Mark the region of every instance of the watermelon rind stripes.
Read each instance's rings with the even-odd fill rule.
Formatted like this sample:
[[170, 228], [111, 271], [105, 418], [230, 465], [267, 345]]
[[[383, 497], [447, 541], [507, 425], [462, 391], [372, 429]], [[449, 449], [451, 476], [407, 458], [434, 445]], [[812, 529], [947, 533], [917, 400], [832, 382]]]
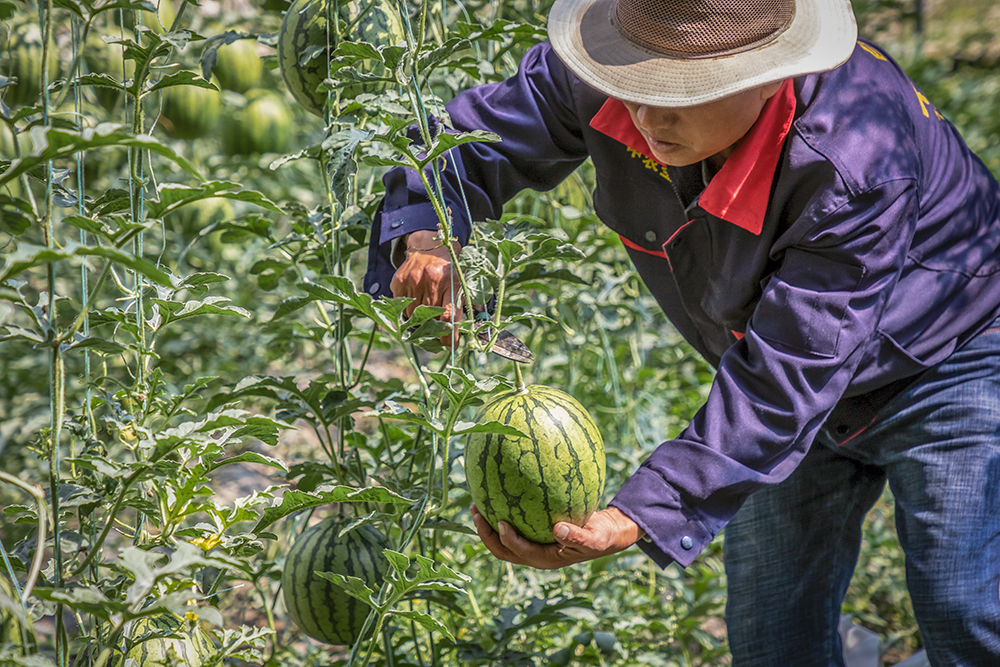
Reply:
[[370, 609], [368, 605], [346, 593], [342, 588], [319, 576], [316, 572], [330, 572], [358, 578], [375, 590], [380, 586], [386, 573], [387, 563], [381, 552], [388, 546], [382, 534], [373, 527], [365, 525], [354, 528], [340, 537], [340, 532], [349, 524], [340, 518], [330, 518], [307, 529], [295, 541], [287, 554], [282, 574], [283, 597], [289, 616], [302, 632], [321, 642], [337, 645], [352, 645], [358, 639]]
[[555, 542], [552, 530], [557, 522], [566, 521], [583, 526], [596, 509], [603, 493], [606, 472], [603, 439], [591, 416], [575, 398], [557, 389], [541, 385], [531, 385], [523, 389], [505, 392], [484, 406], [475, 417], [477, 422], [496, 421], [513, 427], [526, 434], [528, 438], [486, 433], [471, 434], [465, 449], [466, 478], [473, 501], [486, 520], [495, 528], [500, 520], [508, 521], [521, 535], [534, 542], [545, 544]]
[[[286, 12], [278, 35], [277, 53], [279, 68], [289, 91], [299, 104], [312, 113], [322, 117], [327, 100], [327, 92], [317, 90], [328, 74], [329, 57], [337, 47], [338, 31], [328, 30], [327, 16], [332, 12], [333, 0], [295, 0]], [[404, 32], [401, 21], [395, 10], [395, 3], [359, 0], [339, 2], [340, 30], [352, 25], [350, 34], [339, 35], [340, 39], [363, 41], [377, 45], [394, 45], [403, 38]], [[362, 92], [363, 88], [352, 84], [343, 91], [342, 97], [351, 98]], [[380, 92], [384, 86], [364, 86], [367, 92]], [[366, 61], [371, 64], [358, 68], [370, 71], [376, 66], [376, 61]]]

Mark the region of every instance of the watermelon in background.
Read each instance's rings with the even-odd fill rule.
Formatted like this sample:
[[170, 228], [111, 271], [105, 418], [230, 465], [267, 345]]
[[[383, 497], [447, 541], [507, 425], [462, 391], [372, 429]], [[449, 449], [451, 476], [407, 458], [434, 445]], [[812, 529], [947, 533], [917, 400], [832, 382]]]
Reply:
[[330, 572], [359, 578], [373, 590], [379, 587], [386, 573], [387, 563], [381, 552], [388, 546], [383, 535], [368, 525], [357, 527], [340, 537], [340, 532], [350, 524], [340, 518], [331, 518], [311, 527], [295, 540], [286, 558], [281, 580], [285, 605], [292, 619], [300, 630], [319, 641], [331, 644], [352, 645], [358, 638], [370, 610], [369, 606], [348, 594], [340, 587], [316, 575], [316, 572]]
[[170, 137], [182, 139], [194, 139], [207, 135], [219, 121], [221, 104], [219, 91], [191, 85], [170, 86], [163, 90], [163, 99], [159, 123]]
[[258, 84], [263, 71], [263, 64], [257, 53], [257, 44], [255, 40], [241, 39], [229, 44], [220, 45], [216, 53], [216, 62], [213, 73], [218, 79], [220, 87], [240, 93], [244, 93]]
[[246, 107], [237, 111], [222, 125], [222, 148], [227, 155], [247, 155], [272, 152], [284, 152], [290, 148], [294, 132], [294, 121], [291, 110], [283, 98], [269, 91], [257, 89], [248, 92], [247, 97], [249, 101]]
[[[279, 66], [284, 80], [293, 97], [311, 113], [322, 115], [327, 99], [327, 92], [317, 90], [328, 74], [328, 59], [338, 45], [337, 38], [368, 42], [378, 45], [393, 44], [403, 38], [404, 32], [401, 22], [391, 3], [375, 2], [370, 4], [360, 0], [340, 4], [340, 19], [337, 31], [331, 30], [328, 36], [328, 12], [332, 12], [330, 0], [295, 0], [286, 12], [279, 34], [277, 50]], [[346, 97], [354, 97], [360, 92], [377, 92], [385, 86], [352, 85], [343, 92]], [[366, 69], [372, 70], [376, 67], [374, 63]]]
[[474, 502], [486, 520], [495, 528], [500, 520], [508, 521], [524, 537], [538, 543], [554, 543], [553, 527], [559, 520], [584, 525], [596, 508], [602, 496], [605, 479], [605, 457], [602, 437], [591, 416], [572, 396], [547, 386], [533, 385], [505, 393], [483, 407], [476, 416], [477, 423], [496, 421], [514, 427], [530, 438], [483, 433], [471, 434], [465, 450], [465, 467], [469, 490]]
[[[43, 43], [41, 31], [37, 23], [18, 19], [0, 28], [0, 73], [17, 81], [2, 89], [3, 102], [9, 106], [29, 106], [38, 102], [42, 91], [43, 59]], [[48, 80], [50, 84], [61, 77], [58, 47], [53, 43], [48, 53]]]

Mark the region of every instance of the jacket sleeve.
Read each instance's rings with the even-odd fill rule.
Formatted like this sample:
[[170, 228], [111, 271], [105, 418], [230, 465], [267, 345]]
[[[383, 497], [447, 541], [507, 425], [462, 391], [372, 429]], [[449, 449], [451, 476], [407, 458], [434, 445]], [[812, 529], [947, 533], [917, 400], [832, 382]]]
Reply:
[[[504, 203], [524, 189], [546, 190], [554, 187], [587, 158], [587, 151], [575, 102], [576, 88], [583, 85], [570, 74], [546, 42], [531, 48], [525, 55], [516, 74], [503, 82], [479, 86], [463, 92], [446, 105], [452, 128], [457, 131], [488, 130], [502, 137], [502, 142], [465, 144], [450, 151], [444, 161], [442, 193], [452, 217], [453, 232], [463, 246], [469, 240], [472, 221], [500, 217]], [[372, 295], [387, 295], [394, 270], [391, 263], [391, 241], [412, 231], [436, 229], [438, 220], [417, 172], [406, 168], [393, 168], [383, 178], [386, 195], [375, 217], [370, 242], [368, 268], [365, 278], [365, 290]]]
[[781, 482], [796, 468], [834, 407], [845, 393], [866, 348], [875, 336], [890, 293], [898, 280], [914, 232], [918, 209], [915, 183], [898, 179], [857, 195], [814, 223], [795, 222], [805, 230], [785, 253], [778, 270], [768, 281], [743, 338], [723, 355], [707, 401], [680, 436], [659, 446], [617, 493], [612, 503], [636, 521], [649, 537], [638, 545], [663, 568], [674, 560], [686, 568], [755, 490]]

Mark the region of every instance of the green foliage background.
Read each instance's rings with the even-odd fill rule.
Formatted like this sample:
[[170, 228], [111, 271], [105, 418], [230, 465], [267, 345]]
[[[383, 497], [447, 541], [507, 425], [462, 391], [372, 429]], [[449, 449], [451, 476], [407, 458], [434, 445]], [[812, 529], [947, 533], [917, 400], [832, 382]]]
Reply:
[[[462, 433], [476, 405], [511, 382], [510, 366], [467, 343], [453, 355], [441, 350], [432, 308], [403, 321], [401, 302], [375, 302], [358, 291], [368, 235], [386, 164], [421, 161], [399, 132], [467, 86], [506, 77], [527, 47], [542, 38], [546, 1], [402, 3], [413, 32], [399, 46], [386, 41], [337, 51], [327, 117], [312, 116], [296, 105], [281, 81], [274, 53], [285, 1], [182, 2], [122, 0], [1, 1], [3, 36], [0, 75], [18, 74], [25, 35], [37, 28], [38, 64], [49, 27], [48, 94], [32, 96], [4, 78], [0, 159], [0, 576], [17, 585], [0, 591], [0, 620], [20, 617], [26, 632], [0, 648], [0, 665], [69, 665], [85, 653], [140, 639], [118, 632], [131, 619], [171, 612], [210, 631], [217, 651], [209, 664], [547, 665], [725, 665], [725, 578], [718, 540], [689, 569], [660, 571], [636, 550], [562, 571], [541, 573], [492, 560], [470, 530], [461, 460]], [[705, 395], [712, 371], [684, 345], [633, 273], [619, 242], [595, 218], [589, 196], [592, 175], [586, 165], [551, 193], [525, 193], [509, 204], [504, 220], [481, 224], [475, 253], [462, 253], [474, 301], [502, 288], [505, 297], [494, 324], [511, 327], [537, 355], [525, 379], [562, 388], [590, 408], [608, 443], [609, 497], [646, 454], [685, 425]], [[993, 3], [966, 0], [945, 5], [887, 0], [855, 1], [863, 33], [886, 46], [995, 172], [1000, 171], [1000, 81]], [[378, 526], [389, 538], [393, 568], [386, 582], [353, 590], [379, 610], [370, 619], [379, 632], [351, 647], [323, 647], [289, 625], [280, 599], [280, 573], [288, 544], [310, 522], [331, 514]], [[887, 665], [910, 654], [921, 645], [906, 590], [888, 496], [873, 511], [845, 612], [880, 633]], [[234, 154], [222, 130], [265, 93], [289, 105], [287, 152]], [[218, 90], [199, 76], [213, 48], [228, 39], [253, 44], [264, 69], [249, 91]], [[179, 92], [213, 95], [220, 111], [223, 124], [196, 139], [174, 139], [165, 96]], [[360, 88], [367, 72], [391, 84]], [[451, 145], [436, 139], [431, 156]]]

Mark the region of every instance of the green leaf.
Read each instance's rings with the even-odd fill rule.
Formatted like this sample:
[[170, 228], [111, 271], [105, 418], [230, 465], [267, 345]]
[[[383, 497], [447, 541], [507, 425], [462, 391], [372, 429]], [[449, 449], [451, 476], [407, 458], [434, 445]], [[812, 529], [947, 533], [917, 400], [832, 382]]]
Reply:
[[183, 288], [198, 287], [205, 285], [216, 283], [229, 281], [230, 277], [223, 274], [212, 272], [200, 272], [189, 275], [180, 282], [179, 287]]
[[384, 548], [383, 554], [388, 561], [390, 565], [399, 576], [404, 576], [410, 565], [410, 560], [405, 554]]
[[6, 341], [16, 338], [23, 338], [38, 344], [43, 344], [47, 338], [40, 332], [23, 328], [19, 326], [11, 324], [1, 324], [0, 328], [4, 328], [8, 331], [7, 335], [0, 337], [0, 342]]
[[62, 249], [49, 249], [45, 247], [22, 244], [6, 257], [6, 262], [0, 275], [0, 283], [8, 280], [31, 268], [73, 258], [92, 256], [101, 257], [132, 269], [159, 285], [170, 288], [174, 287], [173, 279], [150, 262], [114, 248], [87, 246], [71, 241]]
[[151, 300], [161, 308], [162, 321], [157, 328], [158, 329], [181, 320], [203, 315], [221, 315], [235, 317], [251, 318], [252, 314], [245, 309], [234, 305], [229, 305], [230, 299], [219, 296], [209, 296], [202, 300], [192, 300], [183, 302], [155, 299]]
[[77, 81], [82, 85], [114, 89], [120, 91], [124, 91], [125, 87], [120, 80], [106, 73], [91, 73], [79, 76]]
[[95, 336], [85, 337], [79, 333], [73, 343], [66, 346], [67, 350], [89, 349], [106, 354], [115, 355], [123, 353], [126, 349], [126, 347], [110, 340]]
[[288, 469], [284, 462], [279, 459], [260, 454], [253, 452], [247, 452], [237, 456], [217, 461], [206, 469], [208, 473], [226, 465], [243, 462], [260, 464], [281, 470], [287, 473]]
[[15, 236], [22, 234], [30, 228], [34, 221], [33, 213], [30, 204], [25, 200], [13, 198], [6, 194], [0, 193], [0, 231]]
[[151, 0], [112, 0], [105, 2], [98, 2], [94, 10], [94, 15], [107, 11], [116, 9], [144, 11], [156, 13], [157, 9]]
[[357, 171], [357, 164], [354, 155], [361, 141], [369, 141], [374, 135], [374, 131], [366, 131], [350, 128], [336, 133], [327, 138], [322, 145], [327, 157], [326, 169], [336, 197], [343, 208], [348, 206], [352, 193], [352, 181]]
[[466, 435], [476, 433], [489, 433], [507, 436], [508, 437], [520, 437], [529, 438], [529, 436], [515, 428], [497, 421], [493, 421], [478, 423], [460, 421], [455, 424], [453, 435]]
[[357, 577], [343, 575], [339, 573], [327, 572], [315, 572], [316, 575], [340, 587], [351, 596], [367, 604], [372, 607], [376, 606], [373, 599], [374, 591], [366, 585], [364, 581]]
[[500, 136], [494, 133], [482, 130], [473, 130], [475, 131], [457, 133], [443, 132], [433, 139], [430, 147], [420, 159], [418, 163], [421, 169], [437, 158], [453, 148], [467, 143], [482, 142], [492, 143], [501, 141]]
[[51, 160], [67, 158], [79, 152], [112, 146], [129, 147], [154, 152], [172, 161], [199, 179], [203, 180], [200, 174], [194, 166], [170, 147], [147, 135], [132, 135], [126, 126], [112, 123], [102, 123], [93, 128], [85, 128], [81, 131], [77, 131], [53, 127], [36, 126], [29, 131], [35, 149], [30, 155], [14, 159], [7, 170], [0, 174], [0, 186], [17, 178], [22, 174]]
[[204, 199], [220, 197], [254, 204], [276, 213], [282, 213], [281, 209], [272, 201], [259, 192], [252, 190], [244, 190], [239, 183], [227, 181], [209, 181], [195, 186], [173, 183], [162, 184], [158, 190], [159, 199], [147, 202], [148, 217], [161, 218], [184, 205]]
[[67, 589], [57, 589], [35, 588], [34, 595], [48, 601], [61, 604], [80, 612], [93, 615], [103, 620], [109, 620], [112, 613], [122, 613], [129, 609], [127, 605], [108, 598], [99, 588], [90, 586]]
[[414, 501], [384, 487], [371, 487], [359, 488], [346, 486], [320, 485], [315, 491], [310, 493], [289, 489], [269, 508], [265, 509], [253, 531], [256, 533], [283, 518], [302, 510], [326, 504], [342, 502], [366, 502], [400, 504], [410, 504]]
[[179, 85], [186, 85], [218, 91], [218, 87], [202, 78], [194, 72], [185, 70], [181, 70], [164, 76], [157, 82], [148, 88], [143, 95], [144, 96], [157, 90]]
[[388, 613], [396, 617], [414, 621], [432, 633], [437, 633], [446, 637], [454, 643], [455, 639], [449, 628], [440, 621], [428, 614], [414, 610], [392, 609]]

